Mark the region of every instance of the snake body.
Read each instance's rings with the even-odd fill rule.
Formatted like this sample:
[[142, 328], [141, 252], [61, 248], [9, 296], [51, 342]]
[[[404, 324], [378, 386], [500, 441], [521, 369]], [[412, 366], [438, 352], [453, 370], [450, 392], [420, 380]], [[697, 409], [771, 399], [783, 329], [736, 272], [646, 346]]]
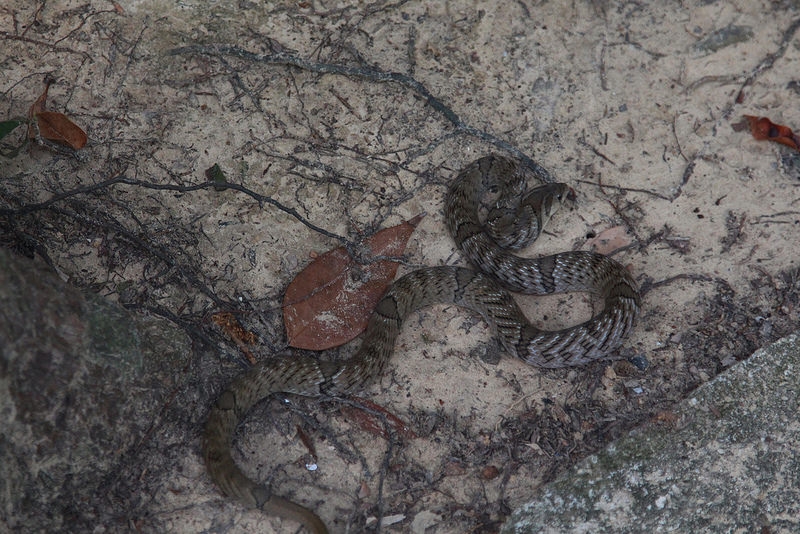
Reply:
[[[562, 184], [546, 184], [523, 194], [526, 183], [533, 173], [513, 161], [494, 155], [479, 159], [463, 169], [447, 191], [445, 211], [447, 224], [459, 248], [480, 271], [448, 266], [418, 269], [397, 280], [380, 300], [369, 322], [359, 349], [351, 359], [340, 362], [327, 362], [304, 356], [270, 359], [257, 365], [230, 384], [213, 405], [204, 431], [203, 454], [210, 476], [224, 494], [267, 513], [300, 522], [312, 533], [327, 533], [325, 525], [313, 511], [273, 494], [267, 487], [251, 481], [235, 464], [231, 455], [232, 436], [241, 419], [258, 401], [273, 393], [291, 393], [309, 396], [349, 394], [381, 374], [390, 358], [404, 319], [416, 310], [438, 303], [453, 303], [481, 314], [506, 351], [533, 365], [552, 368], [578, 365], [610, 356], [632, 328], [641, 303], [636, 285], [628, 271], [615, 260], [593, 252], [573, 251], [532, 259], [523, 259], [510, 252], [534, 240], [570, 189]], [[543, 331], [531, 325], [507, 290], [531, 294], [582, 291], [595, 293], [605, 301], [603, 310], [587, 322], [560, 331]], [[481, 221], [480, 204], [486, 189], [500, 191], [499, 199]]]

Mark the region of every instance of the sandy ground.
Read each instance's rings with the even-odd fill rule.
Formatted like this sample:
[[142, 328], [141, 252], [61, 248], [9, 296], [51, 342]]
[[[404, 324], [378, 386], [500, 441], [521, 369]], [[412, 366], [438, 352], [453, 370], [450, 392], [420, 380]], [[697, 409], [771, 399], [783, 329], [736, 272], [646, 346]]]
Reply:
[[[446, 185], [463, 165], [488, 152], [533, 158], [577, 191], [577, 204], [561, 213], [530, 254], [599, 246], [629, 267], [644, 290], [642, 318], [623, 350], [651, 362], [644, 372], [624, 362], [544, 372], [505, 357], [496, 362], [482, 322], [452, 307], [435, 307], [409, 319], [388, 374], [363, 394], [412, 424], [418, 439], [388, 441], [358, 429], [340, 413], [342, 403], [293, 400], [288, 411], [275, 400], [257, 409], [241, 430], [236, 450], [248, 473], [316, 509], [335, 532], [358, 532], [384, 518], [389, 532], [490, 532], [543, 481], [632, 427], [662, 417], [686, 393], [797, 324], [800, 155], [784, 147], [757, 141], [739, 127], [745, 114], [767, 117], [800, 130], [798, 11], [791, 3], [738, 1], [681, 3], [521, 2], [270, 3], [242, 2], [58, 2], [13, 2], [0, 10], [0, 100], [4, 117], [24, 116], [51, 75], [49, 109], [66, 113], [87, 130], [91, 141], [78, 158], [40, 146], [0, 162], [0, 198], [4, 208], [22, 208], [61, 195], [57, 202], [17, 213], [3, 240], [25, 253], [50, 260], [66, 280], [110, 297], [132, 310], [171, 318], [195, 339], [199, 354], [182, 379], [197, 403], [194, 420], [159, 422], [140, 461], [139, 483], [116, 490], [149, 495], [114, 512], [121, 526], [148, 532], [292, 532], [296, 527], [241, 508], [221, 497], [204, 474], [199, 455], [199, 430], [216, 392], [245, 366], [243, 354], [207, 319], [213, 311], [231, 311], [262, 340], [254, 353], [260, 359], [285, 346], [278, 304], [285, 286], [313, 255], [337, 245], [332, 233], [354, 243], [362, 236], [427, 211], [409, 245], [404, 268], [463, 263], [446, 231], [440, 209]], [[533, 321], [553, 328], [590, 314], [592, 304], [579, 294], [538, 301], [521, 299]], [[217, 163], [240, 190], [216, 191], [207, 185], [204, 170]], [[298, 425], [316, 442], [318, 470], [309, 472]], [[184, 448], [159, 451], [163, 433], [182, 434]], [[171, 458], [157, 473], [146, 469], [153, 453]]]

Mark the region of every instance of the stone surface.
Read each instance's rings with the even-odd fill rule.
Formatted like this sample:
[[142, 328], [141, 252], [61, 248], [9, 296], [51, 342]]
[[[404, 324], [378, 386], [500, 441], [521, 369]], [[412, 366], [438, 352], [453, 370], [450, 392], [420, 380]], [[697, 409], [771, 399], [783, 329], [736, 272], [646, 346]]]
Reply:
[[600, 453], [591, 456], [554, 482], [546, 485], [532, 501], [515, 512], [505, 526], [503, 533], [560, 532], [800, 532], [800, 455], [796, 446], [800, 439], [800, 336], [792, 335], [756, 352], [752, 357], [699, 388], [675, 410], [614, 443]]
[[[87, 296], [66, 284], [42, 262], [15, 256], [0, 248], [0, 421], [0, 532], [88, 531], [100, 524], [112, 525], [109, 515], [120, 515], [119, 508], [109, 504], [122, 477], [135, 477], [137, 457], [164, 404], [170, 374], [191, 354], [185, 335], [160, 319], [130, 316], [124, 309], [96, 295]], [[137, 471], [146, 469], [143, 462]]]

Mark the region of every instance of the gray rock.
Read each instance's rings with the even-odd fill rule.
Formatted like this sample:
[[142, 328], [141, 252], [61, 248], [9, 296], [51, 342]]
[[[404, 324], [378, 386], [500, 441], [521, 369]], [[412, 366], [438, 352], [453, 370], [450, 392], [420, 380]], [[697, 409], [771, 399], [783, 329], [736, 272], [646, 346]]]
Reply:
[[137, 494], [130, 489], [147, 469], [140, 463], [152, 435], [158, 434], [159, 415], [164, 409], [169, 389], [165, 386], [192, 354], [184, 334], [160, 319], [130, 316], [124, 309], [98, 296], [86, 295], [61, 281], [46, 265], [0, 251], [0, 421], [0, 532], [90, 531], [97, 525], [129, 524], [124, 511]]
[[504, 533], [573, 532], [800, 532], [800, 456], [796, 445], [800, 440], [800, 338], [794, 334], [756, 352], [753, 356], [701, 387], [674, 412], [614, 443], [601, 452], [590, 457], [560, 478], [544, 487], [535, 499], [515, 512], [503, 528]]

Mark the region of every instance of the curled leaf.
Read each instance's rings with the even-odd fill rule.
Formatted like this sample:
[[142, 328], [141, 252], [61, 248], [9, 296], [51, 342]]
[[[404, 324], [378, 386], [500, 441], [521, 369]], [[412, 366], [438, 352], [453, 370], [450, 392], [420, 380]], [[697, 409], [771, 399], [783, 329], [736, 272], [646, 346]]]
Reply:
[[796, 150], [800, 150], [800, 137], [794, 134], [792, 130], [786, 126], [773, 123], [771, 120], [765, 117], [758, 117], [746, 115], [744, 116], [748, 123], [753, 137], [758, 140], [770, 140], [774, 142], [788, 146]]
[[386, 258], [397, 258], [403, 254], [407, 242], [423, 215], [419, 215], [397, 226], [380, 231], [364, 241], [362, 257], [357, 262], [343, 246], [322, 254], [297, 275], [287, 288], [283, 304], [284, 319], [290, 346], [312, 350], [322, 350], [343, 344], [359, 335], [365, 328], [375, 306], [393, 280], [399, 263]]
[[40, 135], [45, 139], [65, 145], [77, 150], [84, 147], [87, 142], [87, 137], [86, 133], [65, 115], [57, 112], [42, 111], [35, 114]]
[[45, 86], [43, 92], [32, 105], [29, 112], [28, 138], [33, 139], [37, 137], [37, 132], [33, 127], [34, 120], [40, 137], [44, 139], [68, 146], [75, 150], [82, 148], [87, 144], [87, 134], [66, 116], [62, 113], [46, 111], [46, 101], [50, 85], [54, 82], [49, 76], [45, 81]]

